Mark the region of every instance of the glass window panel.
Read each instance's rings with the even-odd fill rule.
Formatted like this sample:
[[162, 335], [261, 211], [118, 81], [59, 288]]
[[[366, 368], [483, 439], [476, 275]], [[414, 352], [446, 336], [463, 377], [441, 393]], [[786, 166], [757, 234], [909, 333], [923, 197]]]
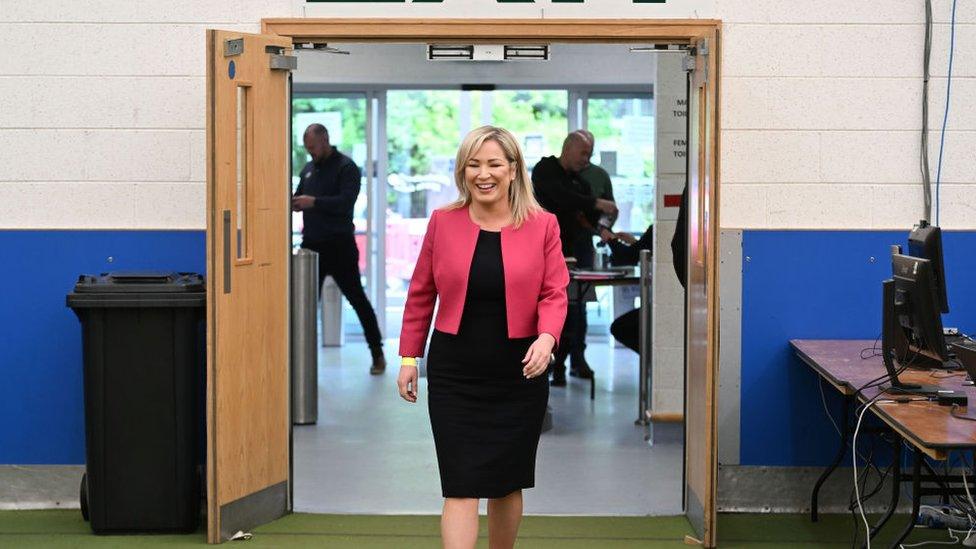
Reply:
[[431, 212], [455, 200], [457, 196], [453, 173], [457, 148], [463, 133], [480, 124], [480, 93], [454, 90], [389, 90], [387, 94], [387, 138], [388, 170], [386, 190], [386, 289], [388, 323], [399, 322], [409, 283]]
[[[366, 158], [366, 100], [364, 94], [329, 94], [310, 96], [296, 96], [292, 103], [292, 192], [296, 189], [299, 182], [298, 175], [302, 169], [311, 159], [304, 147], [303, 136], [305, 130], [311, 123], [321, 123], [328, 129], [331, 145], [351, 158], [361, 169], [365, 170]], [[360, 264], [361, 271], [365, 269], [365, 237], [367, 228], [367, 197], [366, 180], [364, 171], [361, 189], [354, 208], [354, 221], [357, 243], [360, 248]], [[293, 246], [297, 248], [301, 241], [302, 213], [297, 211], [293, 216]]]
[[[330, 144], [338, 150], [352, 159], [362, 171], [360, 191], [354, 206], [353, 217], [356, 244], [359, 251], [359, 268], [364, 286], [367, 260], [366, 247], [368, 226], [366, 165], [367, 155], [366, 120], [366, 96], [361, 93], [328, 93], [309, 95], [296, 95], [292, 102], [292, 192], [298, 187], [300, 171], [311, 159], [304, 147], [303, 139], [304, 131], [310, 124], [317, 123], [323, 124], [329, 132]], [[347, 335], [362, 334], [362, 328], [357, 316], [347, 301], [343, 299], [343, 329]], [[294, 212], [292, 241], [295, 248], [300, 245], [302, 237], [303, 217], [301, 212]]]
[[[641, 235], [654, 222], [655, 196], [655, 126], [653, 102], [650, 94], [589, 94], [587, 102], [587, 128], [594, 134], [595, 146], [591, 161], [605, 169], [611, 177], [614, 198], [621, 213], [613, 229]], [[586, 304], [590, 333], [603, 333], [615, 317], [627, 312], [634, 305], [630, 302], [621, 310], [614, 310], [614, 291], [622, 293], [628, 290], [603, 287], [596, 290], [597, 301]]]
[[237, 241], [236, 255], [237, 259], [243, 259], [249, 256], [248, 232], [247, 228], [248, 204], [248, 158], [249, 144], [248, 125], [249, 111], [248, 106], [249, 86], [237, 86], [236, 132], [236, 199]]
[[613, 229], [641, 234], [654, 222], [655, 179], [655, 126], [653, 102], [650, 94], [614, 95], [590, 94], [587, 105], [587, 128], [594, 134], [595, 144], [592, 162], [601, 166], [609, 173], [612, 181], [614, 196], [621, 214]]
[[568, 93], [564, 90], [496, 90], [491, 93], [492, 123], [507, 129], [518, 137], [530, 172], [536, 163], [543, 157], [560, 154], [562, 143], [568, 131]]

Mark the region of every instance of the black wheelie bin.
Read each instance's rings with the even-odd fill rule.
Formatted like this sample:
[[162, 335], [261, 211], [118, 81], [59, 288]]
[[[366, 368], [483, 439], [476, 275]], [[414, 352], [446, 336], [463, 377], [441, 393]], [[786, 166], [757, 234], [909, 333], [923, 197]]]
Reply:
[[81, 484], [81, 508], [94, 533], [191, 532], [197, 529], [200, 514], [203, 394], [204, 381], [206, 285], [202, 275], [186, 273], [118, 272], [81, 276], [66, 301], [80, 319], [82, 328], [86, 447], [86, 471]]

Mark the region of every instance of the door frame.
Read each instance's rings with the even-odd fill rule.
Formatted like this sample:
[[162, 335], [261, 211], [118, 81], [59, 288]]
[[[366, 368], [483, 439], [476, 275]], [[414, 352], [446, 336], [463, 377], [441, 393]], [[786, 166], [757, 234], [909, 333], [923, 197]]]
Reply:
[[[681, 45], [694, 46], [704, 39], [710, 40], [713, 44], [705, 66], [710, 84], [708, 91], [708, 102], [713, 112], [710, 122], [707, 152], [703, 163], [711, 179], [710, 197], [711, 218], [707, 224], [705, 266], [708, 291], [707, 365], [711, 398], [717, 399], [719, 352], [718, 316], [719, 312], [718, 272], [720, 212], [720, 91], [721, 65], [719, 57], [722, 21], [714, 19], [452, 19], [386, 18], [268, 18], [262, 20], [261, 34], [274, 34], [291, 38], [293, 42], [416, 43], [428, 44], [435, 43], [601, 43]], [[707, 481], [714, 499], [717, 483], [717, 448], [712, 446]], [[711, 526], [700, 541], [705, 547], [712, 547], [716, 543], [714, 526], [716, 502], [712, 501], [708, 512]], [[717, 442], [716, 406], [713, 401], [707, 412], [709, 435]], [[699, 231], [699, 227], [689, 227], [689, 231]]]

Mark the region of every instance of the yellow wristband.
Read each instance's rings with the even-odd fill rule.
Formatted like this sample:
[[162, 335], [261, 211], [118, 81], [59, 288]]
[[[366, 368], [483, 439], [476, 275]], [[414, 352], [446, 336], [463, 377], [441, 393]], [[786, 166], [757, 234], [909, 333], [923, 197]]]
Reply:
[[417, 367], [417, 362], [416, 358], [412, 357], [401, 357], [401, 366], [410, 366]]

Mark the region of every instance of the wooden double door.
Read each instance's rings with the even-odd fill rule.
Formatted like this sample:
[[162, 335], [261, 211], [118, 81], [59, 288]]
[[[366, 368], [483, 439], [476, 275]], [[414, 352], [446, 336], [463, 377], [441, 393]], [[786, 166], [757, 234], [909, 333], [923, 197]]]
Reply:
[[264, 27], [282, 34], [252, 35], [211, 29], [207, 34], [207, 147], [208, 361], [207, 436], [208, 540], [215, 544], [290, 511], [289, 323], [290, 207], [290, 79], [292, 38], [312, 40], [333, 35], [424, 43], [458, 38], [455, 33], [465, 32], [465, 41], [487, 43], [519, 28], [519, 40], [566, 41], [669, 40], [679, 41], [686, 35], [690, 45], [688, 115], [688, 276], [686, 308], [685, 512], [704, 547], [716, 545], [718, 314], [717, 246], [718, 242], [718, 22], [702, 21], [679, 24], [659, 21], [591, 21], [572, 24], [574, 36], [566, 37], [566, 20], [494, 21], [475, 26], [468, 20], [446, 20], [432, 26], [420, 21], [369, 20], [353, 21], [271, 20]]

